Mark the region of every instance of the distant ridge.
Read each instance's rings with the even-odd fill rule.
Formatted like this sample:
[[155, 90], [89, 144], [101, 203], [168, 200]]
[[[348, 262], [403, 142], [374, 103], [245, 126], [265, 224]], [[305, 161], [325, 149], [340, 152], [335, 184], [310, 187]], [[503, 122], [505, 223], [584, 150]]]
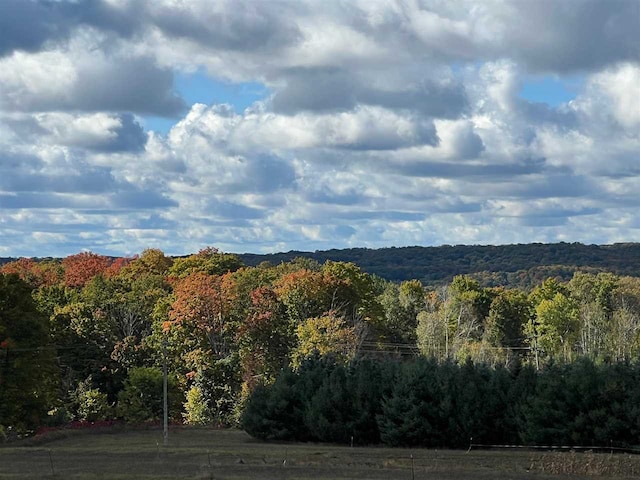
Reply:
[[533, 243], [493, 246], [464, 245], [431, 247], [414, 246], [373, 249], [364, 248], [338, 249], [310, 252], [293, 251], [266, 255], [248, 254], [239, 255], [245, 264], [253, 266], [265, 261], [275, 264], [292, 260], [296, 257], [310, 258], [322, 263], [327, 260], [353, 262], [369, 273], [394, 281], [417, 279], [430, 286], [448, 282], [456, 275], [471, 274], [487, 285], [503, 285], [524, 287], [550, 276], [568, 279], [578, 270], [595, 272], [606, 271], [621, 275], [640, 276], [640, 243], [621, 243], [609, 245], [586, 245], [579, 243]]
[[[314, 252], [294, 251], [271, 254], [239, 254], [240, 259], [248, 266], [256, 266], [264, 261], [275, 265], [301, 257], [312, 259], [324, 264], [325, 260], [352, 262], [367, 272], [394, 281], [417, 279], [428, 285], [434, 286], [448, 282], [456, 275], [469, 274], [477, 278], [486, 286], [502, 285], [527, 289], [549, 277], [567, 280], [577, 271], [598, 272], [609, 272], [619, 275], [640, 276], [640, 243], [620, 243], [608, 245], [586, 245], [579, 243], [534, 243], [493, 246], [489, 245], [446, 245], [435, 247], [412, 246], [408, 247], [334, 249]], [[0, 265], [16, 259], [12, 258], [0, 258]]]

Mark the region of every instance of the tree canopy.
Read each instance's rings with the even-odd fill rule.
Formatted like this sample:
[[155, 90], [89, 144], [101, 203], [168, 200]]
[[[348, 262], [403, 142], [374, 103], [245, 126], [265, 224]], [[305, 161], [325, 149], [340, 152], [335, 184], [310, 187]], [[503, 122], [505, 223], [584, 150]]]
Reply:
[[[173, 420], [196, 424], [242, 425], [261, 438], [344, 442], [352, 437], [394, 445], [463, 446], [470, 435], [490, 441], [529, 442], [598, 439], [611, 434], [627, 444], [638, 424], [631, 398], [640, 399], [634, 384], [640, 353], [640, 278], [580, 270], [566, 281], [553, 275], [527, 288], [486, 285], [477, 275], [458, 275], [434, 287], [414, 278], [395, 283], [368, 273], [356, 263], [330, 259], [322, 263], [300, 257], [275, 265], [245, 266], [239, 257], [209, 247], [192, 256], [174, 259], [153, 248], [131, 258], [116, 259], [86, 252], [58, 260], [18, 259], [0, 268], [0, 428], [27, 431], [42, 425], [113, 418], [131, 422], [159, 420], [159, 371], [167, 359]], [[566, 408], [575, 408], [582, 416], [563, 423], [559, 434], [544, 422], [568, 414]], [[551, 397], [567, 377], [573, 390]], [[608, 425], [598, 432], [583, 425], [592, 420]], [[513, 432], [510, 437], [491, 433], [503, 429]], [[607, 374], [619, 379], [613, 384], [605, 380]], [[636, 421], [626, 430], [619, 424]]]

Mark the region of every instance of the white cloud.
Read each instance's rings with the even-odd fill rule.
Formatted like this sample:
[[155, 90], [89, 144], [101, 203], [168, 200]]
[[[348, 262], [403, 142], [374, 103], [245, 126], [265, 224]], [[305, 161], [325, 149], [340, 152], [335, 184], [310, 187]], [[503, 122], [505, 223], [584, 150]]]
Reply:
[[597, 116], [604, 120], [609, 113], [616, 122], [634, 136], [640, 135], [640, 65], [624, 63], [591, 76], [587, 89], [586, 98], [579, 101], [577, 107], [584, 109], [586, 114], [592, 117]]
[[132, 56], [127, 45], [116, 42], [110, 49], [105, 49], [101, 42], [102, 38], [86, 40], [90, 33], [83, 31], [73, 38], [65, 48], [29, 53], [17, 51], [0, 59], [0, 110], [31, 112], [64, 110], [79, 111], [124, 111], [164, 115], [175, 115], [183, 108], [182, 100], [172, 93], [172, 72], [158, 67], [153, 59], [147, 56]]
[[35, 105], [45, 105], [57, 102], [63, 103], [66, 96], [71, 94], [72, 87], [77, 75], [71, 59], [63, 51], [46, 51], [32, 54], [17, 52], [10, 56], [0, 59], [0, 107], [4, 110], [33, 110]]
[[[46, 18], [38, 3], [15, 11], [12, 18], [31, 15], [40, 32], [0, 28], [0, 242], [13, 254], [67, 254], [86, 248], [114, 253], [132, 253], [153, 245], [172, 253], [185, 253], [212, 244], [234, 251], [265, 251], [360, 246], [457, 243], [497, 243], [564, 240], [600, 243], [636, 239], [640, 226], [637, 184], [640, 173], [640, 49], [637, 2], [587, 0], [580, 2], [440, 1], [354, 2], [157, 1], [107, 0], [92, 2], [57, 2]], [[219, 80], [264, 83], [271, 95], [240, 113], [229, 105], [193, 105], [186, 110], [172, 83], [177, 72], [204, 71]], [[529, 102], [518, 96], [526, 76], [531, 74], [584, 75], [584, 86], [575, 99], [557, 107]], [[140, 115], [173, 115], [177, 122], [167, 135], [142, 130]]]

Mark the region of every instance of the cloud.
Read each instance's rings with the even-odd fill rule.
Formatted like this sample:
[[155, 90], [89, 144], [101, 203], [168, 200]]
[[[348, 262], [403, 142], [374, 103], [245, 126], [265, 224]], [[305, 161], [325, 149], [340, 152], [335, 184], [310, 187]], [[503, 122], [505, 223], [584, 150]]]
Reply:
[[127, 111], [131, 112], [164, 116], [174, 116], [184, 108], [184, 102], [172, 92], [173, 84], [173, 76], [171, 72], [157, 67], [152, 59], [147, 57], [130, 59], [118, 59], [88, 66], [74, 86], [75, 91], [72, 102], [76, 102], [80, 108], [87, 110]]
[[46, 113], [35, 116], [39, 129], [36, 135], [44, 136], [48, 143], [101, 152], [138, 152], [143, 149], [147, 141], [147, 135], [142, 127], [130, 113], [115, 114], [97, 113], [93, 114], [77, 115], [62, 113]]
[[46, 41], [66, 37], [73, 25], [65, 21], [64, 14], [59, 3], [18, 0], [3, 0], [0, 5], [0, 56], [10, 53], [16, 50], [35, 51], [41, 48]]
[[249, 219], [259, 219], [264, 217], [266, 212], [262, 209], [250, 207], [245, 205], [224, 200], [214, 197], [207, 200], [206, 210], [212, 215], [219, 218], [242, 221]]
[[299, 32], [294, 21], [282, 13], [296, 9], [294, 4], [284, 4], [280, 2], [271, 3], [247, 1], [232, 1], [226, 0], [220, 2], [158, 3], [149, 7], [149, 20], [169, 36], [191, 39], [204, 45], [208, 48], [245, 52], [255, 50], [269, 50], [286, 46], [298, 39]]
[[286, 86], [275, 94], [272, 101], [273, 109], [276, 113], [293, 114], [302, 111], [326, 112], [352, 110], [357, 104], [356, 92], [357, 86], [355, 80], [346, 72], [338, 70], [308, 69], [300, 69], [291, 73]]
[[640, 4], [634, 1], [622, 0], [585, 0], [578, 2], [564, 2], [549, 0], [535, 2], [514, 2], [508, 5], [508, 13], [499, 16], [505, 27], [505, 45], [512, 57], [516, 58], [532, 71], [553, 72], [590, 71], [613, 65], [619, 62], [640, 60], [640, 32], [638, 28], [640, 15]]
[[356, 150], [386, 150], [415, 145], [435, 145], [439, 141], [431, 118], [424, 119], [417, 116], [403, 116], [393, 111], [375, 107], [362, 107], [352, 112], [346, 112], [334, 115], [299, 114], [294, 116], [277, 115], [269, 112], [249, 112], [244, 115], [238, 115], [225, 106], [213, 106], [209, 108], [201, 104], [196, 104], [185, 119], [171, 131], [169, 138], [172, 143], [196, 142], [194, 144], [213, 145], [238, 151], [269, 149], [308, 149], [318, 147], [327, 147]]
[[293, 114], [303, 111], [321, 112], [345, 111], [352, 110], [359, 105], [377, 106], [392, 110], [407, 110], [414, 111], [426, 116], [445, 118], [456, 118], [467, 110], [468, 104], [463, 85], [450, 78], [439, 79], [419, 78], [412, 84], [407, 85], [406, 81], [388, 84], [375, 85], [379, 79], [368, 77], [360, 78], [351, 71], [344, 69], [329, 69], [314, 68], [286, 71], [286, 87], [277, 91], [272, 100], [273, 110], [278, 113]]
[[319, 203], [339, 205], [353, 205], [353, 206], [361, 204], [365, 201], [365, 196], [362, 194], [353, 190], [348, 191], [343, 193], [339, 192], [334, 192], [329, 189], [323, 189], [321, 190], [312, 190], [303, 193], [305, 200], [314, 203]]
[[588, 84], [586, 96], [579, 101], [577, 107], [590, 117], [597, 116], [602, 116], [602, 112], [607, 112], [610, 116], [603, 117], [612, 119], [630, 135], [637, 136], [640, 126], [640, 65], [628, 63], [623, 63], [592, 76]]
[[[637, 238], [639, 225], [640, 75], [638, 3], [624, 0], [565, 2], [474, 1], [442, 2], [436, 0], [292, 2], [134, 0], [6, 1], [0, 5], [0, 241], [13, 254], [72, 253], [83, 248], [131, 254], [152, 245], [181, 255], [211, 244], [236, 252], [446, 243], [495, 243], [568, 240], [600, 243]], [[185, 104], [173, 78], [195, 72], [232, 85], [249, 82], [264, 86], [270, 95], [250, 105]], [[524, 84], [533, 75], [565, 84], [578, 77], [575, 96], [556, 106], [527, 101], [520, 96]], [[175, 120], [167, 134], [143, 130], [150, 114]]]
[[109, 196], [109, 204], [111, 208], [116, 208], [136, 210], [145, 209], [164, 209], [170, 207], [175, 207], [179, 204], [176, 201], [166, 197], [162, 192], [154, 191], [148, 191], [138, 188], [128, 188], [126, 186], [119, 191], [117, 190]]
[[34, 53], [17, 52], [0, 60], [0, 108], [6, 111], [16, 111], [29, 112], [67, 110], [76, 111], [103, 111], [116, 112], [120, 111], [165, 116], [174, 116], [184, 109], [184, 103], [173, 91], [173, 73], [169, 70], [158, 67], [150, 57], [126, 57], [120, 54], [107, 54], [99, 52], [88, 52], [77, 48], [70, 51], [46, 51]]

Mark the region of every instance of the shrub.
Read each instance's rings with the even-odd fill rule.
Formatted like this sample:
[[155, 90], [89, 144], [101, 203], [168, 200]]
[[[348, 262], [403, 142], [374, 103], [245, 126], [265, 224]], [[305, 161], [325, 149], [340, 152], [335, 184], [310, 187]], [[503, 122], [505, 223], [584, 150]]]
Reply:
[[[118, 395], [118, 402], [116, 410], [117, 416], [128, 422], [142, 422], [158, 420], [163, 417], [163, 375], [159, 368], [142, 367], [131, 369], [123, 390]], [[170, 377], [169, 382], [169, 402], [170, 416], [175, 416], [176, 411], [181, 407], [182, 397], [175, 386], [175, 381]]]
[[[104, 420], [111, 418], [113, 414], [113, 407], [108, 403], [107, 395], [96, 388], [91, 388], [92, 384], [92, 380], [90, 376], [86, 381], [79, 383], [79, 384], [72, 396], [76, 407], [77, 417], [78, 420], [92, 422]], [[48, 412], [51, 416], [64, 416], [63, 409], [55, 409]]]
[[188, 390], [186, 397], [186, 401], [184, 404], [185, 411], [182, 415], [186, 423], [192, 425], [205, 425], [211, 423], [212, 419], [212, 415], [207, 406], [202, 390], [198, 386], [193, 386]]

